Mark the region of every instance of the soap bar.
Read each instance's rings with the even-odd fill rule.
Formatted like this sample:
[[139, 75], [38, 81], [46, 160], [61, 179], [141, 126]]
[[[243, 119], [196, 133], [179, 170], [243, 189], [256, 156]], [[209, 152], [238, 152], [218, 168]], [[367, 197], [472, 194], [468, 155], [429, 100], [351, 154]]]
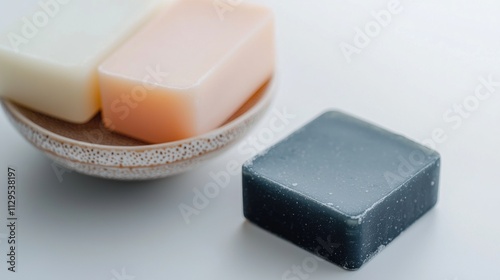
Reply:
[[274, 21], [272, 12], [266, 8], [250, 4], [242, 3], [222, 14], [212, 0], [182, 0], [170, 5], [108, 58], [99, 68], [99, 78], [102, 94], [103, 116], [106, 127], [112, 130], [151, 143], [160, 143], [187, 138], [205, 133], [221, 125], [272, 76], [275, 62], [274, 39]]
[[243, 169], [243, 187], [244, 215], [251, 222], [317, 255], [348, 270], [356, 270], [385, 247], [390, 242], [437, 203], [440, 162], [440, 157], [438, 153], [402, 137], [337, 111], [328, 111], [279, 143], [244, 164]]
[[83, 123], [92, 118], [100, 109], [100, 100], [97, 81], [97, 68], [103, 59], [151, 17], [162, 2], [158, 0], [43, 0], [24, 0], [22, 1], [7, 1], [1, 4], [2, 18], [0, 22], [0, 95], [39, 112], [70, 122]]

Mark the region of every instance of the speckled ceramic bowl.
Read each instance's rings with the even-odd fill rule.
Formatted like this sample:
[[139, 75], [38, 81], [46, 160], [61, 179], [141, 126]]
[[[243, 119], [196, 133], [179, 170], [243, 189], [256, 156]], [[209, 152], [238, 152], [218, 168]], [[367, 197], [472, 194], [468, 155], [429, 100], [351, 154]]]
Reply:
[[228, 148], [233, 143], [244, 136], [256, 123], [269, 106], [275, 91], [276, 82], [274, 78], [257, 92], [222, 126], [206, 134], [193, 138], [172, 142], [150, 145], [106, 130], [103, 126], [99, 115], [86, 124], [80, 125], [64, 122], [30, 110], [6, 100], [1, 102], [10, 120], [18, 130], [29, 142], [42, 151], [50, 158], [62, 166], [75, 171], [88, 175], [112, 179], [127, 180], [139, 180], [161, 178], [187, 171]]

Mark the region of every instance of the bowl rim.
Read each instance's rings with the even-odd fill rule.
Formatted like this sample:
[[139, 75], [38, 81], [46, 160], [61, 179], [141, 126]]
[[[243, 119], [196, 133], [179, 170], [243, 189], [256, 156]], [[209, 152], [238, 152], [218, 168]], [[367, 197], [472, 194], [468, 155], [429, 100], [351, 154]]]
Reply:
[[131, 151], [154, 149], [159, 149], [178, 146], [184, 144], [200, 139], [207, 138], [214, 134], [218, 134], [231, 129], [237, 126], [258, 113], [268, 105], [269, 105], [276, 95], [277, 90], [278, 78], [276, 74], [272, 74], [274, 75], [268, 80], [268, 84], [264, 90], [264, 92], [254, 105], [247, 109], [244, 113], [232, 120], [218, 127], [203, 134], [184, 139], [168, 142], [153, 144], [138, 145], [132, 146], [109, 145], [92, 143], [73, 139], [53, 132], [35, 123], [28, 118], [17, 109], [13, 102], [7, 99], [1, 99], [1, 101], [5, 106], [6, 110], [21, 123], [48, 136], [53, 140], [63, 143], [86, 147], [92, 149], [101, 149], [112, 150]]

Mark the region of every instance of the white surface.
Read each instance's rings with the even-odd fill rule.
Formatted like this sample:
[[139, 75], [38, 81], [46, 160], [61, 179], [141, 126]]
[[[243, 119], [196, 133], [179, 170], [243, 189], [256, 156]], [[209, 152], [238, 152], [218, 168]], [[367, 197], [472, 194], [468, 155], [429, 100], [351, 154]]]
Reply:
[[[322, 261], [307, 279], [381, 279], [434, 280], [498, 279], [500, 274], [499, 176], [500, 156], [500, 87], [457, 127], [443, 119], [442, 114], [471, 95], [479, 84], [479, 77], [491, 75], [500, 82], [500, 49], [499, 22], [500, 6], [497, 1], [401, 1], [404, 10], [365, 48], [348, 63], [339, 48], [341, 42], [352, 43], [356, 27], [363, 28], [371, 19], [370, 11], [386, 8], [387, 1], [373, 1], [369, 4], [347, 3], [343, 1], [260, 0], [275, 8], [278, 24], [280, 91], [274, 106], [279, 110], [285, 109], [296, 116], [286, 127], [275, 134], [274, 143], [327, 108], [337, 108], [368, 120], [417, 140], [429, 138], [435, 129], [442, 128], [448, 138], [436, 147], [443, 159], [440, 198], [437, 206], [357, 272], [348, 272]], [[128, 183], [101, 180], [66, 172], [61, 183], [48, 160], [23, 140], [2, 116], [0, 146], [1, 165], [0, 232], [5, 234], [5, 171], [8, 165], [16, 166], [19, 174], [19, 233], [19, 273], [7, 273], [5, 261], [0, 262], [0, 279], [85, 279], [120, 280], [122, 271], [138, 280], [173, 279], [278, 279], [294, 265], [300, 265], [310, 254], [246, 222], [242, 215], [240, 175], [232, 176], [229, 185], [186, 225], [178, 209], [180, 203], [190, 204], [196, 190], [213, 181], [209, 173], [223, 171], [230, 160], [245, 161], [251, 154], [239, 152], [237, 147], [193, 172], [159, 181]], [[271, 112], [253, 133], [259, 135], [266, 131], [275, 115]], [[6, 245], [4, 239], [0, 245], [1, 260], [5, 255]]]

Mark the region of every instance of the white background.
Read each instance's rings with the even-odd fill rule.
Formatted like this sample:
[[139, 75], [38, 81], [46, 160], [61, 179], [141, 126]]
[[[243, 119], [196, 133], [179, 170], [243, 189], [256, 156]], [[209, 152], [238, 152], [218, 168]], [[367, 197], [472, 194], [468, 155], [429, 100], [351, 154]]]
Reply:
[[[372, 1], [368, 4], [327, 0], [260, 0], [275, 10], [277, 20], [279, 91], [274, 107], [281, 111], [285, 109], [296, 117], [265, 146], [277, 141], [328, 108], [340, 109], [421, 142], [431, 137], [436, 130], [446, 134], [436, 146], [442, 157], [440, 199], [436, 207], [394, 241], [359, 271], [349, 272], [327, 262], [319, 262], [317, 269], [307, 275], [308, 279], [380, 279], [441, 280], [500, 279], [500, 202], [500, 86], [495, 87], [491, 96], [474, 104], [474, 92], [482, 77], [500, 81], [500, 5], [497, 0], [469, 1], [401, 1], [402, 10], [348, 62], [339, 46], [342, 42], [354, 45], [355, 28], [363, 29], [373, 18], [370, 12], [387, 9], [388, 0]], [[58, 279], [89, 280], [131, 279], [119, 274], [131, 275], [137, 280], [172, 279], [281, 279], [284, 273], [310, 256], [307, 252], [246, 222], [242, 214], [241, 175], [232, 176], [229, 185], [187, 224], [177, 208], [182, 202], [191, 206], [195, 189], [202, 190], [212, 179], [209, 173], [223, 171], [230, 160], [242, 162], [251, 156], [239, 153], [236, 147], [192, 172], [162, 180], [143, 182], [108, 181], [72, 173], [64, 173], [60, 182], [48, 159], [22, 139], [2, 114], [0, 118], [0, 241], [0, 279]], [[18, 171], [18, 274], [7, 272], [5, 258], [6, 210], [6, 166], [15, 166]], [[267, 129], [274, 114], [270, 111], [251, 135], [258, 136]], [[463, 117], [448, 111], [465, 101], [471, 102]], [[452, 114], [454, 121], [445, 120], [442, 114]]]

